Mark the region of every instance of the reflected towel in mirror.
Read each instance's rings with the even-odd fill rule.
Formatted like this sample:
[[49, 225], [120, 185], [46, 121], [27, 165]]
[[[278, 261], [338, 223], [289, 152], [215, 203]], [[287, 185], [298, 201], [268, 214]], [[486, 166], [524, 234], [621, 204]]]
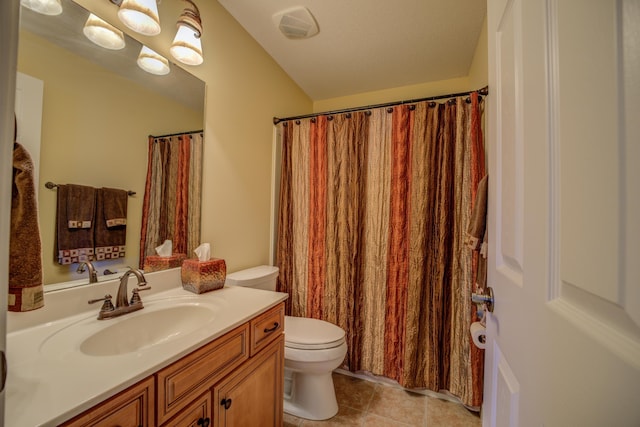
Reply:
[[[103, 188], [100, 190], [102, 193], [102, 208], [107, 227], [125, 226], [127, 222], [127, 208], [128, 196], [127, 191], [119, 189], [107, 188]], [[98, 203], [98, 209], [100, 209], [100, 203]]]
[[101, 188], [97, 190], [97, 199], [95, 233], [95, 255], [97, 260], [112, 259], [121, 258], [125, 256], [127, 203], [128, 194], [125, 190], [106, 188]]
[[[57, 259], [58, 263], [63, 265], [80, 262], [94, 260], [94, 239], [93, 216], [95, 209], [95, 187], [92, 192], [87, 190], [85, 186], [71, 185], [58, 185], [57, 190], [57, 233], [56, 237], [57, 245]], [[87, 221], [92, 225], [87, 228], [70, 228], [69, 225], [70, 216], [68, 211], [70, 207], [75, 218], [90, 218], [82, 221]], [[87, 212], [92, 211], [92, 217], [87, 217], [76, 212]], [[89, 205], [82, 208], [80, 207], [76, 208], [73, 204], [82, 205]]]
[[79, 228], [88, 229], [92, 227], [95, 214], [95, 207], [96, 189], [92, 187], [72, 184], [68, 184], [67, 197], [67, 209], [66, 214], [69, 229], [75, 229]]

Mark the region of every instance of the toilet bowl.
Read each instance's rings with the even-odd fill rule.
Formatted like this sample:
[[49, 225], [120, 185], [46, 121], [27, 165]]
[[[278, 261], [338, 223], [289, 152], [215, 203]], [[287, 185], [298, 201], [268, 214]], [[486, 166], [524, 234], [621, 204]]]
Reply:
[[[338, 407], [331, 372], [340, 366], [347, 352], [344, 330], [333, 324], [319, 319], [285, 316], [284, 336], [285, 340], [285, 373], [284, 396], [284, 411], [295, 416], [311, 420], [323, 420], [333, 417], [338, 411]], [[251, 287], [275, 292], [278, 269], [272, 266], [261, 266], [228, 274], [225, 285]]]

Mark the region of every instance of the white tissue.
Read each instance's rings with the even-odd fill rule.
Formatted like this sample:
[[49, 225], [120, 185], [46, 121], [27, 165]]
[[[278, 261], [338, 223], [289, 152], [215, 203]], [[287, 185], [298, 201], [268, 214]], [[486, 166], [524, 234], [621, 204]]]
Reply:
[[478, 322], [473, 322], [470, 327], [470, 335], [471, 333], [473, 343], [480, 349], [485, 349], [486, 345], [486, 328], [482, 323]]
[[170, 257], [172, 254], [172, 241], [170, 240], [165, 240], [164, 243], [159, 246], [155, 248], [157, 254], [161, 257]]
[[203, 243], [194, 250], [194, 252], [200, 261], [209, 261], [210, 259], [210, 244], [208, 243]]

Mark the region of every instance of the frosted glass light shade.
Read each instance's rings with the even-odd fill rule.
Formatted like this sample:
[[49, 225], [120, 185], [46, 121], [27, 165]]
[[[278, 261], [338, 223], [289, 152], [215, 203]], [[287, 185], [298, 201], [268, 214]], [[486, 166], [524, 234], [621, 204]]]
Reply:
[[61, 0], [21, 0], [21, 5], [36, 12], [46, 15], [58, 15], [62, 13], [62, 9]]
[[196, 37], [196, 32], [190, 27], [183, 25], [179, 25], [177, 32], [171, 47], [170, 52], [175, 59], [187, 65], [199, 65], [203, 63], [203, 57], [200, 37]]
[[137, 62], [138, 66], [144, 70], [152, 74], [159, 75], [167, 75], [170, 71], [169, 64], [168, 60], [151, 49], [145, 46], [143, 46], [138, 57]]
[[149, 36], [153, 36], [159, 34], [161, 30], [156, 0], [123, 0], [118, 13], [119, 19], [129, 28], [138, 33]]
[[95, 15], [91, 13], [85, 24], [83, 31], [84, 35], [91, 41], [96, 44], [107, 49], [115, 50], [119, 50], [125, 47], [125, 42], [123, 32]]

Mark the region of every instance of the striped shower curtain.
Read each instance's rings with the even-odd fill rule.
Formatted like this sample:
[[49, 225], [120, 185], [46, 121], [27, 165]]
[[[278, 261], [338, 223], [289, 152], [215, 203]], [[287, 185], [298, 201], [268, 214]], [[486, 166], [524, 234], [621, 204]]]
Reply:
[[290, 294], [287, 304], [287, 314], [324, 319], [346, 330], [348, 349], [343, 368], [388, 377], [411, 389], [425, 388], [455, 394], [466, 406], [479, 407], [482, 401], [483, 354], [471, 342], [469, 327], [475, 315], [470, 299], [476, 262], [464, 241], [477, 185], [485, 171], [481, 121], [484, 102], [475, 91], [467, 98], [455, 98], [443, 103], [427, 102], [291, 121], [282, 123], [282, 164], [278, 227], [277, 263], [280, 269], [279, 290]]
[[200, 232], [203, 136], [199, 131], [166, 137], [149, 137], [148, 164], [142, 218], [139, 267], [143, 268], [146, 255], [156, 255], [155, 248], [167, 239], [172, 240], [174, 253], [183, 253], [190, 257], [196, 247], [200, 245]]

